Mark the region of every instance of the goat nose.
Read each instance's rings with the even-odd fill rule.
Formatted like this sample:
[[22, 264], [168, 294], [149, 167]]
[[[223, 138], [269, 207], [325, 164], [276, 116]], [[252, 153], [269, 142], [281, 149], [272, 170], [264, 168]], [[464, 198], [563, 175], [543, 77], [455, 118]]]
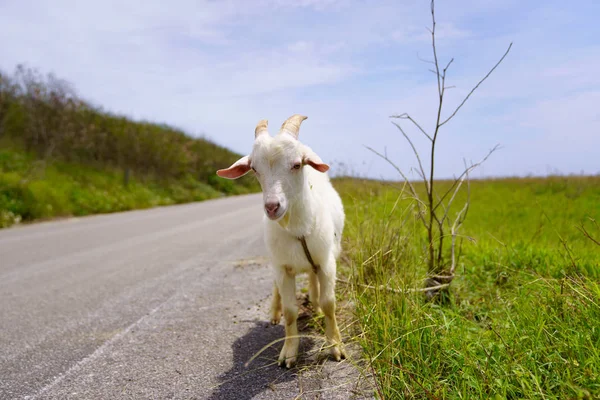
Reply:
[[280, 203], [278, 202], [269, 202], [265, 203], [265, 208], [267, 212], [271, 213], [275, 213], [278, 209], [280, 207]]

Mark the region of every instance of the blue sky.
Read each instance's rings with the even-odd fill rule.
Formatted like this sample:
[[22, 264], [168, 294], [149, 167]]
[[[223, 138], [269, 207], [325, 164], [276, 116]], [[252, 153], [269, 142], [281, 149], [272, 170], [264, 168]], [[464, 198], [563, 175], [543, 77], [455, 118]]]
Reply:
[[[181, 127], [191, 135], [203, 135], [242, 154], [250, 150], [255, 126], [259, 119], [268, 118], [272, 135], [286, 118], [295, 113], [307, 115], [299, 137], [339, 171], [341, 161], [359, 175], [380, 178], [396, 178], [395, 171], [363, 146], [384, 151], [406, 171], [416, 165], [410, 148], [388, 118], [407, 111], [429, 131], [433, 127], [436, 104], [435, 77], [418, 57], [431, 60], [429, 1], [258, 0], [220, 1], [50, 1], [0, 1], [0, 69], [11, 72], [19, 62], [70, 81], [82, 97], [113, 112]], [[446, 178], [460, 172], [464, 159], [477, 160], [498, 142], [502, 147], [474, 176], [539, 175], [551, 173], [600, 173], [600, 33], [598, 1], [438, 0], [436, 7], [439, 58], [444, 63], [454, 56], [447, 83], [456, 87], [447, 92], [446, 117], [514, 41], [513, 49], [501, 66], [440, 133], [437, 175]], [[412, 129], [418, 147], [425, 151], [427, 143]]]

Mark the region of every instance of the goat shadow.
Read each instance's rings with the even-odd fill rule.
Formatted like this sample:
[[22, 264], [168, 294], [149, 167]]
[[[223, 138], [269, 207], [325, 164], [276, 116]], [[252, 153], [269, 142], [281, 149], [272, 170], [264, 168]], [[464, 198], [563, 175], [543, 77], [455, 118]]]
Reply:
[[[297, 379], [297, 367], [289, 370], [278, 366], [277, 361], [284, 340], [277, 341], [265, 350], [247, 366], [245, 364], [257, 353], [270, 343], [285, 337], [283, 325], [273, 325], [265, 321], [241, 321], [254, 323], [245, 335], [237, 339], [232, 345], [233, 355], [232, 367], [218, 378], [220, 383], [209, 398], [211, 400], [229, 399], [234, 400], [248, 400], [263, 392], [275, 390], [274, 385], [284, 382], [289, 382]], [[302, 366], [306, 361], [303, 355], [314, 346], [314, 339], [303, 337], [300, 342], [298, 365]]]

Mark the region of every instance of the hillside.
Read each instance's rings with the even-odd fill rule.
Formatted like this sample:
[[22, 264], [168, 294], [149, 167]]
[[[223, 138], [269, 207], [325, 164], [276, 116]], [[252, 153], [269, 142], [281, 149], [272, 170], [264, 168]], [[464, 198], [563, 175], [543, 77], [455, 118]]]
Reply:
[[44, 76], [33, 70], [19, 66], [12, 76], [0, 71], [0, 228], [18, 222], [50, 217], [108, 212], [201, 200], [226, 195], [253, 192], [260, 189], [254, 177], [246, 177], [235, 182], [218, 179], [214, 173], [216, 169], [230, 164], [241, 156], [203, 138], [193, 138], [180, 130], [167, 125], [133, 120], [104, 111], [81, 99], [67, 82], [50, 75]]

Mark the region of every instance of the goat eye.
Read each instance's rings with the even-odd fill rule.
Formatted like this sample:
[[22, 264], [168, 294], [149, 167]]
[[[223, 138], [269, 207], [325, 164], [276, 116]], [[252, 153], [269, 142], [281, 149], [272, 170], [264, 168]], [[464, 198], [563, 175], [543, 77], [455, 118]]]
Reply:
[[302, 163], [297, 163], [293, 165], [293, 169], [298, 170], [300, 169], [302, 165], [300, 164]]

